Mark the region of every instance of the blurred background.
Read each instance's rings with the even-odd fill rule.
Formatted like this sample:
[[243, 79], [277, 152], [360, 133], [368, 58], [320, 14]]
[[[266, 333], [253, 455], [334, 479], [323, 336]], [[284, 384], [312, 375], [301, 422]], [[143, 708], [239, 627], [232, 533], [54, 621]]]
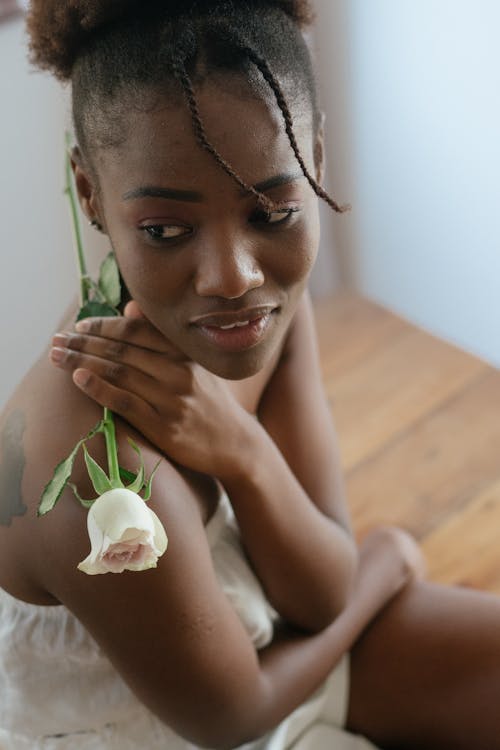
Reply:
[[[322, 101], [327, 119], [327, 187], [339, 203], [351, 202], [352, 212], [338, 217], [322, 206], [323, 237], [319, 261], [312, 280], [313, 294], [321, 298], [346, 285], [496, 365], [500, 365], [500, 341], [497, 331], [500, 318], [500, 194], [500, 46], [498, 42], [500, 3], [494, 0], [315, 0], [318, 18], [314, 39]], [[22, 16], [13, 14], [11, 0], [0, 0], [0, 7], [11, 14], [0, 25], [0, 196], [2, 216], [0, 223], [2, 334], [0, 381], [0, 409], [26, 369], [42, 354], [63, 312], [77, 291], [70, 222], [63, 187], [64, 129], [68, 122], [67, 93], [47, 75], [32, 72], [28, 65]], [[87, 251], [97, 261], [107, 246], [97, 234], [85, 227]]]

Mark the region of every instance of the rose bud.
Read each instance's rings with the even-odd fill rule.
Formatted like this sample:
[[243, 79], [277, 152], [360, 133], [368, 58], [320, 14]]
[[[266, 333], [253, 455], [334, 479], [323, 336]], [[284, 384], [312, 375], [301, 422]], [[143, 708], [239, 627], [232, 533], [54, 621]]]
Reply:
[[130, 490], [118, 488], [106, 492], [97, 498], [89, 510], [87, 523], [91, 546], [91, 551], [87, 558], [78, 564], [78, 569], [90, 575], [100, 574], [109, 572], [120, 573], [125, 570], [140, 571], [156, 567], [158, 558], [166, 551], [168, 541], [163, 526], [157, 516], [140, 496]]

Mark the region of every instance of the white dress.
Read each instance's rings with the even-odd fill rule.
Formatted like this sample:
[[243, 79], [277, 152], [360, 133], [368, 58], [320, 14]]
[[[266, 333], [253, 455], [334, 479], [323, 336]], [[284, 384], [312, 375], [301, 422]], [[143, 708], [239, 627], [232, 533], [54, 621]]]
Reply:
[[[0, 750], [197, 750], [194, 746], [169, 729], [138, 701], [93, 639], [73, 614], [63, 605], [40, 606], [18, 600], [0, 588]], [[374, 747], [365, 740], [342, 731], [347, 708], [349, 669], [346, 656], [315, 696], [298, 708], [274, 730], [259, 740], [244, 745], [240, 750], [362, 750]], [[206, 528], [215, 569], [219, 582], [241, 618], [256, 648], [261, 648], [271, 640], [276, 613], [265, 599], [262, 589], [247, 562], [240, 544], [236, 522], [228, 498], [223, 494], [216, 511]]]

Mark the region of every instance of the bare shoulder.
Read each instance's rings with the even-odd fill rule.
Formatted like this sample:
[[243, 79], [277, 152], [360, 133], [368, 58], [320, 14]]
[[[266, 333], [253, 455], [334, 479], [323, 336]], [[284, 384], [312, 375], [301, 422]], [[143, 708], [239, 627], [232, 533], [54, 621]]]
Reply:
[[[289, 399], [299, 397], [303, 398], [305, 393], [313, 391], [318, 392], [322, 390], [322, 382], [313, 309], [309, 292], [305, 290], [302, 296], [292, 319], [282, 345], [280, 356], [268, 379], [259, 404], [259, 412], [264, 421], [280, 421], [282, 416], [288, 413], [290, 406]], [[274, 420], [268, 420], [272, 413]]]
[[[35, 553], [43, 541], [42, 528], [36, 518], [37, 505], [43, 489], [57, 463], [62, 459], [72, 440], [85, 426], [85, 415], [65, 378], [59, 375], [53, 378], [45, 360], [41, 358], [28, 373], [7, 404], [0, 418], [0, 584], [14, 595], [36, 603], [44, 603], [44, 598], [51, 599], [40, 591], [40, 601], [36, 601], [37, 587], [31, 580], [30, 570], [34, 568]], [[96, 414], [90, 414], [87, 419], [94, 419]], [[72, 415], [73, 419], [67, 419], [68, 414]]]
[[[80, 393], [66, 373], [55, 370], [46, 361], [42, 360], [35, 365], [14, 394], [0, 418], [0, 585], [17, 597], [41, 604], [53, 602], [51, 579], [53, 570], [59, 569], [56, 553], [60, 551], [57, 540], [69, 535], [76, 545], [80, 533], [82, 545], [86, 542], [86, 510], [78, 504], [70, 489], [65, 492], [52, 512], [42, 519], [36, 516], [41, 495], [57, 464], [67, 456], [75, 445], [102, 417], [102, 409]], [[208, 478], [174, 468], [165, 458], [161, 472], [161, 483], [175, 486], [175, 495], [181, 486], [185, 496], [185, 505], [191, 505], [205, 521], [212, 511], [216, 500], [216, 485]], [[149, 468], [155, 465], [160, 457], [159, 453], [139, 435], [124, 425], [117, 424], [123, 465], [131, 470], [136, 469], [137, 457], [126, 441], [129, 434], [142, 446]], [[80, 455], [76, 460], [72, 477], [82, 496], [90, 498], [95, 495]], [[102, 466], [106, 467], [104, 441], [98, 435], [87, 446]]]
[[293, 472], [312, 500], [326, 515], [336, 520], [346, 529], [350, 529], [350, 524], [342, 478], [341, 462], [336, 435], [329, 406], [323, 385], [313, 308], [309, 294], [305, 292], [298, 306], [289, 328], [282, 356], [263, 394], [259, 407], [259, 419], [278, 446]]
[[288, 357], [293, 355], [296, 349], [302, 346], [304, 339], [315, 351], [316, 343], [316, 331], [313, 306], [309, 291], [306, 288], [298, 305], [289, 327], [283, 350], [283, 354]]

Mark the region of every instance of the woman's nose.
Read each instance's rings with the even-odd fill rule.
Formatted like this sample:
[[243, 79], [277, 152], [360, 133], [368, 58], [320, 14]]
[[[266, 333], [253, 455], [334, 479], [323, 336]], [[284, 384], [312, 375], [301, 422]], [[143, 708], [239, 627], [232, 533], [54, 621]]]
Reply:
[[264, 274], [253, 254], [243, 248], [230, 247], [226, 242], [215, 248], [205, 248], [198, 261], [195, 277], [195, 288], [198, 295], [203, 297], [215, 296], [227, 299], [237, 299], [249, 291], [264, 284]]

